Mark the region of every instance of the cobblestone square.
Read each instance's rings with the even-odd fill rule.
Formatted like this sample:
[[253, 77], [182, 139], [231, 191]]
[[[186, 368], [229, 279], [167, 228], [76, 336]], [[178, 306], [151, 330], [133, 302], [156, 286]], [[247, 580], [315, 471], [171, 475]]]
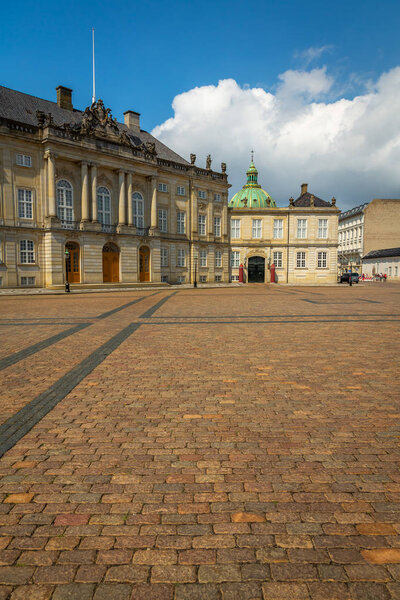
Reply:
[[0, 408], [0, 600], [322, 600], [400, 600], [400, 402], [399, 369], [400, 343], [400, 286], [395, 284], [362, 283], [353, 286], [299, 287], [252, 285], [231, 288], [140, 290], [125, 292], [59, 295], [0, 296], [0, 361], [2, 397]]

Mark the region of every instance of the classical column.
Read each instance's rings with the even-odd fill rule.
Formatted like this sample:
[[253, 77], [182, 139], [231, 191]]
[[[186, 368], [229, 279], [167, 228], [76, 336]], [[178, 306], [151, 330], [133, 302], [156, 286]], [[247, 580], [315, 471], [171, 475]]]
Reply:
[[157, 220], [157, 176], [152, 176], [151, 179], [152, 192], [151, 199], [151, 228], [156, 230], [158, 225]]
[[81, 161], [81, 187], [82, 185], [81, 192], [81, 220], [86, 222], [89, 221], [89, 196], [88, 173], [88, 163], [85, 161]]
[[122, 169], [118, 171], [119, 179], [119, 214], [118, 225], [126, 225], [125, 214], [125, 173]]
[[92, 221], [94, 222], [98, 222], [97, 203], [97, 165], [93, 163], [92, 162], [91, 168], [91, 172], [92, 194]]
[[47, 158], [48, 164], [48, 217], [57, 217], [56, 202], [56, 193], [55, 170], [55, 156], [53, 152], [47, 151], [44, 158]]
[[132, 182], [132, 173], [130, 170], [127, 175], [127, 191], [128, 213], [128, 225], [131, 226], [133, 225], [133, 221], [132, 202], [132, 195], [133, 191]]

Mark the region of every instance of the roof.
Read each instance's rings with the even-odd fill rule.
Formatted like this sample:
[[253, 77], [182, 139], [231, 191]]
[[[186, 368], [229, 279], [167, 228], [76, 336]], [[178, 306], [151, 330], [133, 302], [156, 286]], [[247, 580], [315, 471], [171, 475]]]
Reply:
[[369, 203], [364, 203], [364, 204], [353, 207], [353, 208], [341, 213], [339, 216], [339, 221], [343, 220], [350, 217], [354, 216], [363, 212], [365, 208]]
[[264, 190], [261, 187], [258, 183], [258, 172], [252, 160], [247, 172], [247, 181], [240, 191], [235, 194], [229, 202], [229, 208], [245, 208], [249, 209], [258, 208], [272, 208], [276, 207], [276, 203], [268, 193]]
[[[36, 115], [36, 111], [41, 111], [45, 113], [51, 113], [55, 126], [60, 126], [66, 123], [74, 125], [82, 122], [83, 111], [76, 109], [70, 110], [61, 108], [56, 102], [49, 101], [1, 86], [0, 87], [0, 117], [36, 127], [38, 123]], [[129, 129], [125, 124], [117, 122], [119, 132], [125, 131], [135, 145], [150, 143], [154, 143], [157, 154], [159, 158], [187, 165], [190, 164], [185, 159], [166, 146], [146, 131], [140, 129], [140, 134]]]
[[391, 248], [389, 249], [383, 249], [379, 250], [371, 251], [364, 256], [363, 259], [370, 259], [388, 257], [393, 257], [400, 256], [400, 248]]
[[[293, 204], [296, 207], [311, 207], [311, 200], [312, 194], [305, 192], [296, 199]], [[314, 196], [314, 207], [332, 207], [331, 203], [327, 202], [316, 196]]]

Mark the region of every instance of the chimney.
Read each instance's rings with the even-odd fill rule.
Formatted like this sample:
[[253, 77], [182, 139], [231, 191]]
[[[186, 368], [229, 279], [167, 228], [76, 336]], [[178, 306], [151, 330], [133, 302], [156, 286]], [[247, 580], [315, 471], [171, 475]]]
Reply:
[[301, 195], [305, 194], [306, 193], [307, 193], [308, 184], [307, 183], [303, 183], [302, 185], [301, 183]]
[[59, 107], [65, 109], [69, 110], [73, 110], [72, 99], [72, 89], [63, 86], [59, 86], [56, 88], [57, 94], [57, 103]]
[[130, 110], [125, 112], [124, 113], [124, 122], [127, 127], [134, 132], [138, 134], [140, 134], [140, 113], [138, 113]]

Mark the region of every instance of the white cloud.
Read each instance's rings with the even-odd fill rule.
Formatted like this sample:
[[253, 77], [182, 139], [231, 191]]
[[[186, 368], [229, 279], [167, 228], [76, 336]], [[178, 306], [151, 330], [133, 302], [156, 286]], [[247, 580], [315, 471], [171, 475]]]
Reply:
[[303, 62], [306, 67], [313, 61], [319, 59], [324, 53], [332, 51], [333, 47], [332, 45], [324, 45], [319, 47], [310, 47], [302, 51], [297, 51], [294, 53], [294, 57], [299, 59]]
[[217, 85], [198, 87], [176, 96], [173, 102], [174, 116], [155, 128], [152, 134], [187, 158], [192, 151], [198, 155], [197, 164], [205, 165], [205, 156], [210, 153], [213, 158], [213, 169], [218, 170], [221, 161], [227, 162], [232, 195], [245, 183], [245, 172], [249, 163], [251, 149], [255, 149], [255, 162], [259, 172], [259, 181], [281, 206], [287, 205], [289, 196], [298, 197], [301, 183], [306, 180], [312, 193], [328, 200], [335, 194], [340, 208], [344, 209], [377, 197], [400, 197], [400, 113], [397, 102], [400, 92], [400, 66], [386, 73], [362, 95], [350, 99], [322, 100], [329, 92], [334, 82], [324, 68], [307, 71], [287, 71], [280, 76], [275, 94], [260, 88], [240, 87], [234, 79], [221, 80]]

